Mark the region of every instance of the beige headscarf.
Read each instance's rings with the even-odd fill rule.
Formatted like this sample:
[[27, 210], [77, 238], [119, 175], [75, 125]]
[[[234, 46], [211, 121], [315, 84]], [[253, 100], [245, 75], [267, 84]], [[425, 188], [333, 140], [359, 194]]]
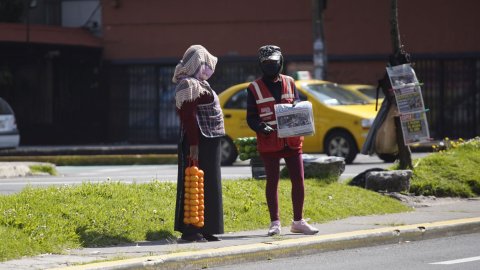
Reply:
[[[191, 101], [196, 99], [202, 94], [211, 94], [208, 89], [210, 86], [206, 81], [213, 73], [218, 59], [212, 55], [201, 45], [193, 45], [187, 49], [182, 59], [176, 67], [174, 75], [172, 79], [173, 83], [179, 83], [176, 88], [175, 95], [176, 105], [179, 110], [185, 101]], [[192, 77], [197, 79], [190, 79], [186, 77]]]

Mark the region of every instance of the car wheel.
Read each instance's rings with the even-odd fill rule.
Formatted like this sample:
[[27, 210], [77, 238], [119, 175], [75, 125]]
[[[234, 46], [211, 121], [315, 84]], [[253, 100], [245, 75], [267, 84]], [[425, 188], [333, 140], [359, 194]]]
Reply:
[[388, 154], [378, 154], [378, 157], [384, 161], [384, 162], [391, 163], [395, 162], [397, 158], [396, 155]]
[[220, 138], [220, 143], [221, 161], [221, 165], [224, 166], [228, 166], [233, 164], [237, 158], [238, 154], [235, 146], [233, 142], [229, 137], [225, 136]]
[[349, 133], [342, 131], [336, 131], [329, 135], [326, 140], [324, 145], [325, 153], [329, 156], [345, 157], [345, 164], [351, 164], [357, 155], [358, 151], [356, 144], [353, 138]]

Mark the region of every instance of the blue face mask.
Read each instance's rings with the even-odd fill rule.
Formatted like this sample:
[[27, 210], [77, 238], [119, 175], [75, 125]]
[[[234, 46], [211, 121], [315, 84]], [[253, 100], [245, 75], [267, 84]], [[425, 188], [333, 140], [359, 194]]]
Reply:
[[280, 63], [272, 63], [274, 64], [270, 64], [262, 65], [262, 69], [265, 74], [267, 77], [271, 77], [275, 76], [278, 72], [280, 68]]

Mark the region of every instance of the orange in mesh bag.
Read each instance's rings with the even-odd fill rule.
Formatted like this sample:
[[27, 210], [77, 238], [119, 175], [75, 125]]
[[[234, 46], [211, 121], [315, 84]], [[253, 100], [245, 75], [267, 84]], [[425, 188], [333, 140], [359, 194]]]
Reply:
[[388, 113], [380, 127], [377, 132], [375, 140], [375, 149], [377, 153], [382, 154], [395, 154], [399, 152], [398, 147], [396, 133], [395, 122], [394, 118], [398, 113], [397, 106], [394, 104], [392, 104], [389, 109]]
[[199, 228], [204, 226], [204, 191], [203, 186], [204, 178], [203, 180], [204, 172], [198, 168], [198, 162], [189, 157], [189, 165], [185, 171], [185, 181], [184, 220], [183, 220], [186, 225], [191, 224]]

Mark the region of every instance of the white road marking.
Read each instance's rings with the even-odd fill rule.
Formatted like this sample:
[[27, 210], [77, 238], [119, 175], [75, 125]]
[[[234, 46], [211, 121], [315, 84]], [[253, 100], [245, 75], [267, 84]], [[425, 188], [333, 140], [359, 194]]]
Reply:
[[441, 262], [433, 263], [429, 263], [432, 264], [446, 264], [444, 265], [455, 264], [462, 263], [476, 261], [480, 260], [480, 256], [476, 257], [473, 257], [461, 259], [454, 260]]

